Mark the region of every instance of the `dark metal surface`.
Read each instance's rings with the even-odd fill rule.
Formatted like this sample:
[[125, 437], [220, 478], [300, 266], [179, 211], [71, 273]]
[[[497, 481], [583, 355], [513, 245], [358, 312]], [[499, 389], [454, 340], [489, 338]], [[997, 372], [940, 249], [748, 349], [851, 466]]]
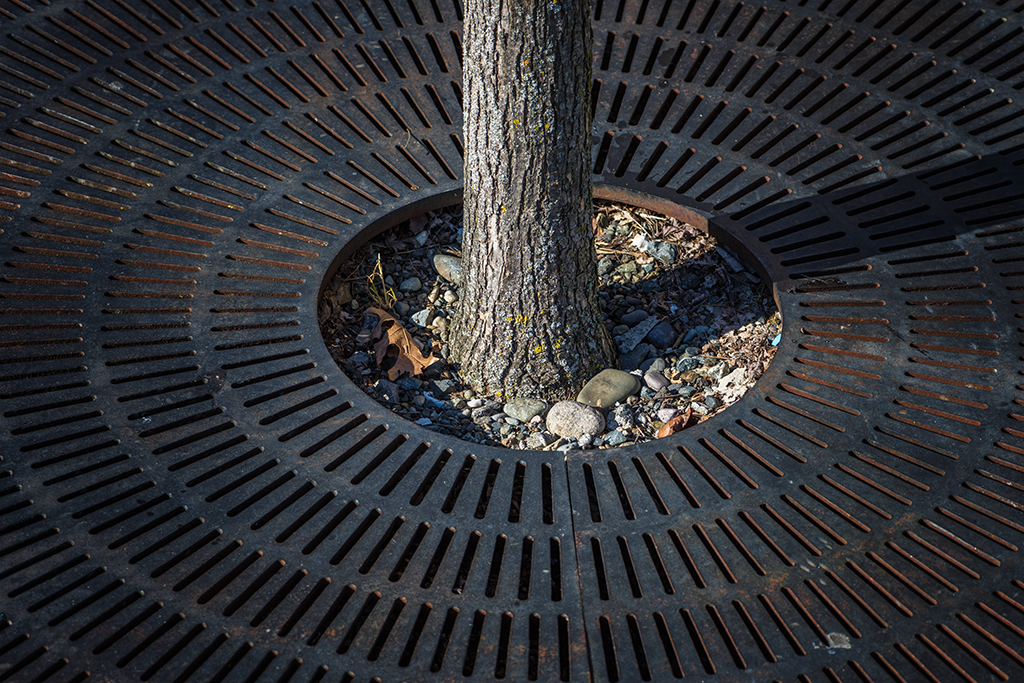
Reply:
[[1015, 0], [985, 4], [947, 0], [742, 3], [682, 0], [595, 3], [594, 173], [601, 192], [697, 220], [742, 253], [772, 282], [785, 320], [782, 345], [768, 373], [741, 402], [697, 428], [647, 446], [570, 455], [500, 451], [446, 439], [393, 417], [345, 380], [319, 339], [315, 300], [331, 266], [363, 239], [417, 212], [456, 201], [460, 185], [460, 11], [450, 0], [325, 0], [297, 5], [235, 0], [90, 0], [84, 3], [0, 0], [0, 250], [0, 403], [5, 437], [0, 465], [0, 681], [277, 681], [584, 680], [986, 681], [1024, 679], [1024, 441], [1020, 337], [1024, 240], [1024, 115], [1015, 100], [1024, 86], [1024, 6]]

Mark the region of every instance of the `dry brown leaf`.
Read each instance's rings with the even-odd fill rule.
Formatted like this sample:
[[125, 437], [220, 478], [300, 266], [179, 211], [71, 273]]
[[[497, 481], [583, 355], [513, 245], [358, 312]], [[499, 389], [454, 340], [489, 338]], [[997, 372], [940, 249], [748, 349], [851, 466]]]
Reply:
[[666, 422], [658, 431], [656, 436], [660, 439], [670, 436], [675, 433], [683, 430], [690, 426], [691, 410], [688, 406], [686, 413], [675, 417]]
[[425, 357], [415, 343], [411, 335], [396, 318], [379, 308], [369, 307], [368, 312], [378, 316], [379, 321], [371, 336], [371, 340], [374, 346], [376, 361], [379, 367], [387, 372], [389, 379], [393, 381], [405, 374], [412, 376], [421, 374], [425, 368], [438, 360], [432, 354]]

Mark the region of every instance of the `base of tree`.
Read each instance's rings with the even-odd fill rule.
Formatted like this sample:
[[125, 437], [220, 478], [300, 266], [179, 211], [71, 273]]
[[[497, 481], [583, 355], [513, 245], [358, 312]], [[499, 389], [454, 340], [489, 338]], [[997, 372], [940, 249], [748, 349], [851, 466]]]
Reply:
[[[643, 312], [678, 324], [680, 335], [707, 325], [713, 332], [676, 344], [672, 350], [652, 351], [644, 364], [665, 367], [659, 374], [679, 388], [630, 397], [626, 406], [636, 419], [632, 428], [612, 423], [590, 446], [603, 448], [653, 439], [672, 411], [691, 411], [693, 424], [724, 410], [754, 384], [774, 355], [773, 341], [780, 331], [779, 315], [768, 291], [748, 270], [737, 271], [715, 251], [714, 240], [694, 228], [638, 210], [606, 203], [595, 210], [595, 223], [602, 228], [596, 242], [602, 276], [600, 301], [617, 335]], [[580, 447], [545, 434], [544, 422], [516, 424], [501, 415], [505, 401], [494, 395], [475, 391], [444, 357], [420, 375], [389, 386], [387, 376], [374, 362], [371, 342], [359, 343], [367, 307], [379, 305], [372, 300], [371, 289], [384, 294], [389, 287], [399, 299], [386, 303], [424, 350], [449, 344], [454, 339], [449, 316], [455, 311], [453, 298], [460, 288], [435, 275], [429, 255], [440, 247], [457, 244], [457, 231], [461, 224], [460, 207], [455, 206], [399, 226], [362, 247], [325, 287], [320, 306], [321, 331], [328, 347], [345, 374], [372, 397], [402, 417], [435, 431], [476, 443], [515, 448]], [[669, 268], [631, 244], [642, 233], [677, 250], [677, 263]], [[422, 289], [412, 294], [399, 291], [400, 283], [413, 276], [421, 280]], [[369, 280], [379, 257], [382, 269], [379, 279]], [[720, 377], [744, 375], [719, 389]], [[410, 228], [429, 237], [421, 247]], [[680, 364], [686, 348], [697, 355]], [[383, 276], [391, 276], [393, 285], [384, 285]], [[631, 362], [629, 353], [620, 360]]]

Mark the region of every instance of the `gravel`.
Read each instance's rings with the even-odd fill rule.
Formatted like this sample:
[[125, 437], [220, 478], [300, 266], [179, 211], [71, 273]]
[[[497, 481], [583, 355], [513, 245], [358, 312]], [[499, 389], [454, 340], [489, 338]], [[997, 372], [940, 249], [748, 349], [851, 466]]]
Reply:
[[[563, 435], [550, 432], [552, 410], [543, 401], [501, 403], [477, 394], [460, 380], [454, 367], [448, 364], [445, 342], [457, 304], [463, 274], [461, 259], [450, 252], [461, 235], [461, 206], [427, 214], [425, 228], [413, 235], [401, 225], [361, 248], [327, 285], [318, 305], [323, 338], [339, 366], [357, 386], [401, 416], [430, 429], [478, 444], [562, 451], [586, 448], [610, 448], [651, 440], [664, 423], [689, 409], [697, 422], [720, 412], [740, 397], [764, 371], [775, 351], [772, 341], [780, 334], [780, 320], [769, 293], [735, 257], [692, 226], [614, 205], [598, 205], [596, 219], [601, 303], [619, 350], [620, 379], [639, 388], [601, 402], [600, 409], [574, 404], [588, 411], [586, 429], [557, 428]], [[375, 363], [370, 335], [377, 318], [363, 315], [369, 305], [391, 310], [422, 349], [442, 358], [418, 376], [391, 381]], [[368, 288], [378, 254], [384, 277]]]

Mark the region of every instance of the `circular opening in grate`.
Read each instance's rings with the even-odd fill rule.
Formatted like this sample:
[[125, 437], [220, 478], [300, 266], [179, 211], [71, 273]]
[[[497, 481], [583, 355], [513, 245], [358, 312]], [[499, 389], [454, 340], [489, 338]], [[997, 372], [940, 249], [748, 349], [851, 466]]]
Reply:
[[721, 412], [744, 395], [771, 362], [781, 333], [781, 317], [773, 297], [755, 270], [710, 235], [704, 218], [675, 210], [670, 217], [643, 203], [600, 200], [595, 202], [594, 234], [605, 323], [619, 347], [618, 368], [634, 375], [635, 388], [624, 394], [616, 407], [602, 411], [605, 425], [599, 432], [575, 438], [562, 437], [544, 419], [550, 404], [527, 401], [500, 402], [476, 393], [459, 379], [458, 366], [448, 356], [449, 325], [459, 300], [462, 207], [459, 203], [395, 219], [386, 230], [353, 246], [334, 264], [321, 289], [318, 314], [322, 337], [334, 360], [353, 383], [398, 416], [449, 436], [476, 443], [522, 449], [607, 448], [649, 441], [686, 429]]

